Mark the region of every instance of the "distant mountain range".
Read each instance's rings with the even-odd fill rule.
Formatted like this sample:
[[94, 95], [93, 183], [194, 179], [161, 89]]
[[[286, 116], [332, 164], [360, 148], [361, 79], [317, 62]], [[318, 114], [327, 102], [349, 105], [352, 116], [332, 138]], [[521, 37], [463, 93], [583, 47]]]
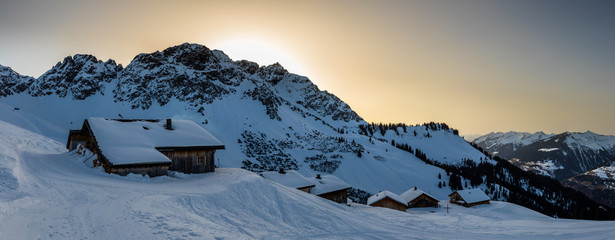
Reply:
[[589, 131], [584, 133], [572, 132], [566, 132], [558, 134], [546, 134], [542, 132], [532, 133], [517, 132], [497, 133], [491, 133], [475, 139], [473, 143], [494, 155], [510, 160], [510, 162], [524, 170], [551, 177], [563, 182], [565, 185], [573, 187], [583, 192], [597, 201], [610, 206], [615, 206], [611, 196], [615, 196], [612, 183], [613, 178], [611, 173], [615, 162], [615, 136], [600, 135]]
[[69, 129], [79, 129], [85, 118], [95, 116], [110, 118], [179, 118], [195, 121], [223, 142], [227, 149], [216, 152], [216, 165], [224, 167], [242, 168], [257, 172], [282, 168], [296, 170], [307, 177], [322, 173], [333, 174], [350, 184], [353, 188], [350, 193], [355, 201], [364, 201], [370, 193], [386, 190], [399, 194], [415, 186], [440, 199], [446, 199], [451, 190], [477, 187], [483, 189], [492, 199], [510, 201], [552, 216], [596, 219], [615, 218], [615, 211], [600, 206], [579, 193], [562, 187], [558, 182], [545, 181], [539, 176], [524, 172], [502, 160], [493, 159], [458, 136], [458, 131], [442, 123], [429, 123], [413, 125], [399, 124], [368, 124], [347, 104], [333, 94], [321, 90], [306, 77], [290, 73], [279, 64], [264, 66], [245, 60], [233, 61], [221, 51], [209, 49], [201, 45], [187, 43], [151, 53], [138, 54], [125, 68], [112, 60], [102, 61], [93, 56], [80, 54], [67, 57], [38, 78], [23, 76], [6, 67], [0, 67], [0, 120], [59, 141], [66, 141]]

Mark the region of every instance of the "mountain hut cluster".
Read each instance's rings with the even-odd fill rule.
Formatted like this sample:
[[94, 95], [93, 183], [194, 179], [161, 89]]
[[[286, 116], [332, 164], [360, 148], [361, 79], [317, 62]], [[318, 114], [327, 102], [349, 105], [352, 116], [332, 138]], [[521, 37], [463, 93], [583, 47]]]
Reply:
[[[81, 129], [70, 131], [66, 147], [71, 151], [83, 146], [96, 154], [97, 158], [93, 160], [93, 166], [102, 166], [106, 172], [124, 175], [131, 173], [146, 175], [151, 177], [165, 175], [171, 170], [186, 173], [202, 173], [215, 171], [214, 155], [216, 150], [225, 149], [224, 145], [207, 131], [192, 121], [167, 119], [163, 121], [159, 119], [109, 119], [93, 117], [85, 120]], [[303, 191], [339, 203], [348, 203], [347, 193], [351, 186], [339, 178], [333, 175], [318, 175], [308, 179], [296, 171], [280, 169], [278, 171], [271, 171], [259, 173], [262, 177], [276, 183]], [[382, 207], [403, 211], [408, 208], [439, 207], [439, 200], [415, 186], [400, 195], [384, 190], [372, 196], [367, 199], [367, 206]], [[450, 202], [467, 207], [483, 204], [489, 204], [490, 198], [479, 188], [456, 191], [450, 194]]]

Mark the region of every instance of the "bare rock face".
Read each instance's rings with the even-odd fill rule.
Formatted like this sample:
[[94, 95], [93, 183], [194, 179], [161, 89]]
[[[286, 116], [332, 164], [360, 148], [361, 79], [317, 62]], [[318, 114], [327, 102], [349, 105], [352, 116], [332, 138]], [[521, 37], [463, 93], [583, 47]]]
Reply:
[[54, 67], [35, 80], [28, 92], [34, 96], [40, 96], [56, 94], [62, 97], [72, 96], [73, 99], [82, 100], [90, 96], [103, 91], [107, 84], [117, 77], [118, 72], [122, 69], [122, 65], [117, 65], [114, 60], [110, 60], [103, 62], [91, 55], [87, 55], [77, 54], [78, 55], [66, 57], [62, 62], [58, 62]]
[[11, 68], [0, 65], [0, 97], [5, 97], [14, 94], [20, 93], [25, 91], [35, 80], [34, 78], [26, 76], [21, 75], [12, 70]]
[[37, 79], [20, 75], [6, 67], [0, 68], [0, 97], [26, 91], [33, 96], [57, 95], [61, 97], [68, 97], [78, 100], [83, 100], [95, 94], [104, 94], [106, 88], [111, 88], [115, 102], [128, 102], [132, 108], [149, 109], [153, 104], [166, 105], [172, 98], [186, 102], [195, 107], [205, 104], [210, 104], [231, 94], [239, 93], [246, 98], [261, 102], [265, 107], [267, 113], [272, 119], [281, 120], [277, 109], [285, 104], [304, 115], [312, 115], [321, 118], [330, 117], [333, 121], [358, 122], [363, 121], [348, 105], [335, 96], [325, 91], [321, 91], [308, 78], [290, 73], [277, 63], [264, 67], [246, 60], [233, 61], [221, 51], [211, 50], [202, 45], [185, 43], [161, 51], [139, 54], [124, 68], [113, 60], [103, 62], [91, 55], [79, 54], [67, 57]]
[[217, 99], [221, 99], [230, 94], [239, 93], [245, 97], [261, 102], [266, 108], [267, 114], [273, 119], [281, 120], [278, 114], [278, 107], [284, 104], [291, 105], [299, 112], [302, 108], [312, 111], [321, 116], [347, 122], [353, 121], [358, 122], [362, 120], [349, 106], [335, 96], [325, 91], [321, 91], [308, 78], [290, 73], [278, 63], [260, 67], [255, 63], [244, 60], [233, 61], [221, 51], [211, 50], [202, 45], [185, 43], [174, 47], [148, 54], [140, 54], [119, 74], [117, 85], [114, 91], [117, 101], [130, 102], [133, 108], [147, 109], [154, 103], [165, 105], [172, 98], [193, 103], [197, 105], [211, 103]]

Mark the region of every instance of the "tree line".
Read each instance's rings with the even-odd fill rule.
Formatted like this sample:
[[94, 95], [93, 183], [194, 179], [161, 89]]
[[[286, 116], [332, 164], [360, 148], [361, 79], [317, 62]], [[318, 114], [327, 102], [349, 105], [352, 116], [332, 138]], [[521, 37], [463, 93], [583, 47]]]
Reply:
[[[599, 220], [615, 220], [615, 209], [602, 206], [575, 190], [564, 186], [556, 180], [549, 177], [525, 171], [515, 166], [508, 161], [497, 156], [492, 156], [482, 149], [474, 144], [471, 145], [484, 154], [485, 158], [481, 157], [478, 163], [470, 159], [462, 159], [461, 164], [457, 165], [444, 164], [430, 159], [424, 152], [405, 143], [391, 141], [391, 144], [397, 148], [411, 153], [424, 162], [431, 165], [444, 169], [449, 177], [448, 186], [453, 190], [460, 190], [465, 188], [474, 187], [485, 184], [495, 197], [505, 199], [509, 202], [523, 206], [553, 217]], [[438, 183], [444, 187], [446, 183]], [[495, 164], [488, 160], [495, 160]], [[462, 178], [468, 180], [462, 182]], [[499, 188], [494, 187], [499, 184]]]

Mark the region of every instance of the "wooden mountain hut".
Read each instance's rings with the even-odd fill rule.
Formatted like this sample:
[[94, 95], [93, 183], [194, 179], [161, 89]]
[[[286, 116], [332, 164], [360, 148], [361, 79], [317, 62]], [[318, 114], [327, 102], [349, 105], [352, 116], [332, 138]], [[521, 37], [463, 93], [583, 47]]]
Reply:
[[483, 190], [477, 188], [475, 189], [471, 189], [456, 191], [450, 194], [449, 193], [450, 202], [467, 207], [469, 207], [484, 204], [489, 204], [491, 199], [487, 196]]
[[335, 202], [342, 203], [347, 203], [347, 191], [352, 187], [342, 180], [337, 177], [333, 175], [327, 175], [321, 176], [319, 173], [316, 177], [308, 179], [316, 185], [312, 188], [311, 193], [318, 196]]
[[271, 181], [278, 183], [282, 185], [300, 190], [305, 192], [310, 193], [315, 184], [311, 181], [299, 173], [293, 170], [287, 170], [281, 169], [278, 171], [273, 171], [263, 172], [259, 174], [261, 176]]
[[367, 205], [377, 207], [382, 207], [389, 208], [401, 211], [405, 211], [407, 207], [406, 203], [401, 199], [401, 197], [389, 191], [384, 190], [368, 198]]
[[221, 142], [204, 129], [192, 121], [167, 119], [166, 121], [146, 119], [109, 119], [93, 117], [85, 120], [80, 130], [70, 130], [67, 145], [68, 150], [74, 150], [81, 144], [97, 155], [94, 165], [102, 165], [107, 172], [122, 175], [133, 173], [152, 176], [158, 176], [167, 174], [168, 170], [177, 171], [185, 173], [199, 173], [215, 171], [214, 154], [216, 150], [225, 148]]
[[408, 206], [408, 208], [425, 207], [438, 207], [438, 205], [439, 201], [434, 197], [427, 193], [419, 189], [415, 186], [402, 194], [400, 196]]

